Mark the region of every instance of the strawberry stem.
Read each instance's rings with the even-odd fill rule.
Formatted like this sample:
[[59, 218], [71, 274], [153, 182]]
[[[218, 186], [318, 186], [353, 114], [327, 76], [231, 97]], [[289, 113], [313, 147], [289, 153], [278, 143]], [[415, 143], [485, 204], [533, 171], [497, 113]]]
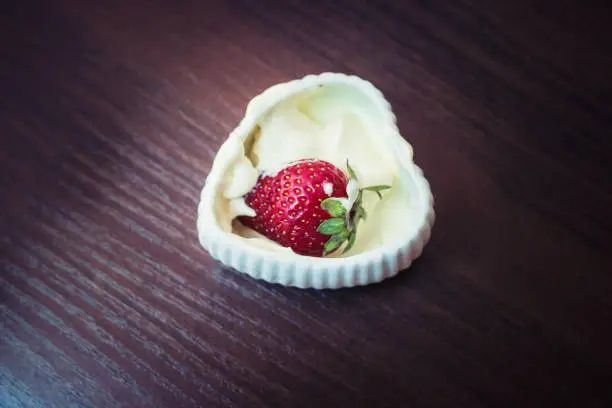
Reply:
[[[321, 207], [333, 217], [320, 224], [316, 231], [331, 236], [324, 246], [323, 257], [337, 249], [345, 243], [347, 243], [342, 253], [344, 254], [354, 246], [356, 239], [358, 223], [362, 220], [367, 221], [367, 214], [362, 204], [363, 200], [363, 191], [369, 191], [374, 192], [378, 195], [379, 199], [383, 199], [382, 192], [391, 188], [391, 186], [385, 185], [378, 185], [374, 186], [370, 186], [359, 189], [356, 199], [351, 208], [347, 211], [339, 200], [334, 198], [328, 198], [321, 203]], [[350, 165], [347, 158], [347, 168], [349, 175], [349, 180], [353, 180], [357, 181], [356, 173]]]

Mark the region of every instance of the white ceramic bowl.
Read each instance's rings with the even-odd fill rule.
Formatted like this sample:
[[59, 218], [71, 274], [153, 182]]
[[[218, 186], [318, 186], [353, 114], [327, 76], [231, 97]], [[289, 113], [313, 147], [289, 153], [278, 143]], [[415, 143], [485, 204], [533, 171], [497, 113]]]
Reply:
[[[413, 163], [412, 148], [400, 134], [390, 105], [372, 84], [358, 77], [334, 73], [323, 73], [273, 86], [254, 98], [249, 104], [243, 119], [219, 150], [201, 193], [198, 211], [197, 227], [200, 242], [210, 255], [227, 266], [258, 279], [283, 285], [304, 288], [331, 289], [375, 283], [396, 275], [400, 271], [408, 268], [421, 253], [430, 236], [435, 217], [433, 198], [430, 187], [421, 170]], [[354, 87], [364, 94], [375, 106], [382, 118], [380, 135], [381, 142], [388, 143], [403, 170], [405, 184], [409, 190], [411, 203], [407, 210], [406, 233], [400, 241], [387, 244], [376, 249], [346, 257], [316, 258], [271, 251], [247, 244], [232, 233], [221, 228], [216, 217], [215, 207], [220, 191], [219, 186], [230, 165], [230, 152], [235, 144], [243, 142], [265, 114], [280, 102], [291, 96], [322, 85], [341, 85]]]

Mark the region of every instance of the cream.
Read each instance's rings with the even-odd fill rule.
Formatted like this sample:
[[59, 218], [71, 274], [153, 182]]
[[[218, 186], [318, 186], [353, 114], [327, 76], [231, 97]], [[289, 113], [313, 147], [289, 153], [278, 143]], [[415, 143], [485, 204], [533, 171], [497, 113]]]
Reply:
[[[328, 85], [300, 92], [286, 98], [267, 111], [258, 121], [259, 130], [253, 133], [244, 143], [231, 145], [232, 152], [224, 152], [233, 156], [224, 176], [219, 200], [227, 200], [217, 207], [218, 215], [226, 222], [231, 221], [231, 232], [239, 237], [246, 244], [271, 251], [300, 256], [240, 224], [235, 218], [242, 215], [253, 216], [255, 212], [246, 205], [242, 197], [255, 186], [259, 173], [274, 174], [293, 161], [306, 158], [313, 158], [325, 160], [346, 171], [347, 158], [358, 177], [359, 185], [350, 182], [346, 192], [349, 198], [341, 200], [348, 209], [354, 202], [358, 188], [374, 185], [391, 185], [392, 189], [385, 192], [381, 201], [374, 192], [364, 192], [363, 204], [369, 218], [359, 224], [356, 242], [352, 250], [342, 256], [338, 251], [330, 257], [349, 256], [372, 250], [379, 246], [391, 244], [406, 232], [407, 209], [411, 206], [408, 189], [398, 176], [402, 170], [399, 165], [393, 148], [380, 136], [382, 129], [374, 108], [368, 98], [354, 88], [341, 85]], [[322, 189], [329, 196], [336, 196], [341, 192], [333, 191], [332, 185], [322, 185]], [[282, 94], [282, 85], [274, 90]]]
[[323, 182], [323, 189], [327, 196], [330, 197], [332, 196], [333, 192], [333, 184], [329, 182], [325, 182], [324, 184]]

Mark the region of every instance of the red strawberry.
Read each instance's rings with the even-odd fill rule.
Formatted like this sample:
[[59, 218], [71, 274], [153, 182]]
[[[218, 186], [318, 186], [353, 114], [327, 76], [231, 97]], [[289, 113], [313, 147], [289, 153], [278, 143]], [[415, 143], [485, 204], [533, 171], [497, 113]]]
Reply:
[[[378, 186], [355, 190], [356, 197], [352, 197], [355, 203], [350, 203], [347, 196], [347, 187], [349, 180], [346, 174], [332, 164], [321, 160], [307, 159], [295, 162], [273, 176], [261, 176], [254, 188], [245, 197], [246, 204], [256, 212], [255, 217], [241, 216], [239, 219], [242, 223], [281, 245], [290, 248], [297, 254], [320, 257], [328, 254], [334, 251], [347, 241], [346, 252], [355, 243], [357, 222], [366, 216], [360, 201], [364, 190], [375, 191], [380, 196], [380, 191], [391, 187], [385, 186]], [[356, 175], [347, 163], [350, 178], [356, 181]], [[353, 204], [349, 211], [344, 207]]]

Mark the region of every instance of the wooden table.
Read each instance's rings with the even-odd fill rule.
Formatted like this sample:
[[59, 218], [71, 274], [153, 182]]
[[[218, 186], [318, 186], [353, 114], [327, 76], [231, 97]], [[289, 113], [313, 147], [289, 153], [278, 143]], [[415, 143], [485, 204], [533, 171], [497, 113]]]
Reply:
[[[0, 209], [0, 407], [607, 407], [611, 406], [612, 236], [612, 56], [611, 15], [603, 2], [485, 1], [230, 1], [60, 0], [14, 3], [1, 12]], [[272, 84], [323, 71], [355, 73], [373, 82], [393, 104], [403, 136], [414, 145], [416, 160], [432, 184], [438, 217], [431, 243], [411, 269], [382, 284], [364, 288], [323, 292], [285, 288], [259, 282], [219, 266], [199, 246], [194, 225], [199, 192], [218, 147], [242, 116], [248, 100]]]

